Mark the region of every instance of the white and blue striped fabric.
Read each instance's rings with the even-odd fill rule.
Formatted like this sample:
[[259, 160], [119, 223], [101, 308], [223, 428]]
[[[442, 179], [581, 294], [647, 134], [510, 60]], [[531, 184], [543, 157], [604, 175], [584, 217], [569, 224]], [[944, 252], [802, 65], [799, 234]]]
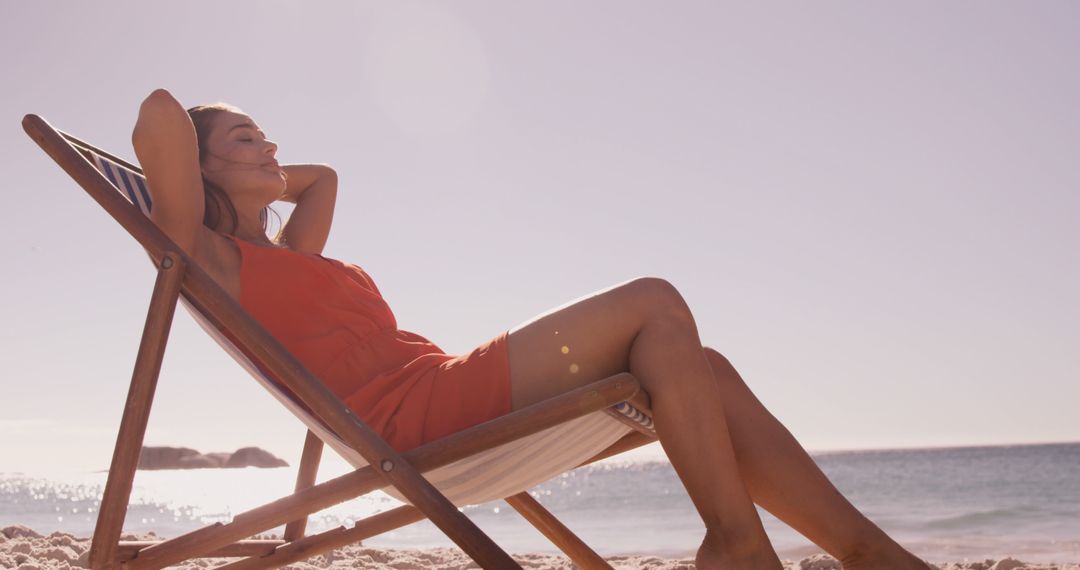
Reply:
[[[504, 498], [519, 493], [573, 468], [604, 450], [635, 429], [603, 411], [597, 411], [427, 472], [423, 475], [458, 507]], [[356, 468], [365, 467], [368, 462], [260, 371], [250, 359], [218, 330], [181, 295], [181, 303], [204, 330], [265, 388], [322, 440]], [[90, 151], [93, 164], [122, 194], [148, 216], [153, 203], [143, 176]], [[624, 401], [612, 408], [639, 425], [645, 432], [655, 436], [655, 431], [651, 417]], [[387, 486], [381, 490], [400, 501], [409, 502], [397, 489]]]
[[102, 157], [88, 150], [94, 165], [110, 182], [115, 188], [131, 202], [140, 208], [144, 214], [149, 215], [152, 207], [152, 202], [145, 179], [142, 175]]

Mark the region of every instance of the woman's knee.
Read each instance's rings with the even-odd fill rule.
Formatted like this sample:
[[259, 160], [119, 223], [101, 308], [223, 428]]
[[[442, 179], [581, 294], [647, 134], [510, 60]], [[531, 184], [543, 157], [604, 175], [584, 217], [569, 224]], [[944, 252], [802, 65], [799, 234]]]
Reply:
[[714, 368], [718, 367], [723, 368], [732, 368], [730, 361], [721, 353], [712, 347], [704, 346], [703, 349], [710, 363]]
[[745, 386], [744, 382], [729, 360], [721, 353], [713, 348], [707, 346], [703, 346], [707, 359], [714, 373], [714, 376], [721, 385]]
[[711, 347], [705, 346], [703, 348], [709, 362], [717, 376], [740, 378], [738, 373], [728, 358], [717, 350]]
[[641, 295], [647, 309], [652, 315], [661, 314], [687, 320], [692, 322], [693, 318], [691, 310], [682, 295], [675, 286], [663, 278], [650, 276], [635, 278], [631, 283]]

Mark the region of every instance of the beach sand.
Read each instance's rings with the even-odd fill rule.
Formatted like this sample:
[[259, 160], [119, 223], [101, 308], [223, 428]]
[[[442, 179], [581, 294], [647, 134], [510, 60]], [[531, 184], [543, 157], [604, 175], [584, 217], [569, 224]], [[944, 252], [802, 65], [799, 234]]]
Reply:
[[[374, 548], [355, 545], [333, 550], [301, 562], [290, 563], [283, 569], [306, 570], [329, 568], [356, 568], [408, 570], [432, 569], [445, 570], [478, 569], [478, 565], [458, 548], [399, 549], [389, 548]], [[26, 527], [17, 525], [4, 528], [0, 533], [0, 568], [31, 570], [86, 568], [90, 538], [79, 538], [67, 533], [57, 532], [44, 536]], [[1012, 570], [1017, 568], [1047, 570], [1080, 570], [1080, 564], [1026, 564], [1011, 557], [1006, 559], [959, 562], [930, 561], [941, 570]], [[609, 556], [604, 558], [615, 569], [685, 570], [694, 568], [692, 559], [668, 559], [651, 556]], [[546, 554], [510, 553], [523, 568], [542, 570], [568, 570], [576, 568], [565, 556]], [[796, 561], [784, 560], [785, 570], [838, 570], [842, 567], [834, 558], [819, 554]], [[189, 561], [169, 568], [196, 569], [212, 568], [239, 559], [233, 558], [208, 558]], [[153, 533], [122, 534], [121, 540], [159, 540], [163, 538]], [[276, 534], [262, 538], [279, 538]]]

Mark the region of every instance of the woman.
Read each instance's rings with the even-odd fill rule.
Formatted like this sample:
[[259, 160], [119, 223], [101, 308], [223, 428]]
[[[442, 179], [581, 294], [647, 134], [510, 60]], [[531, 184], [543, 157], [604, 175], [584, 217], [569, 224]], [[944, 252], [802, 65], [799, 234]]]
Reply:
[[[842, 562], [845, 569], [868, 568], [925, 569], [931, 567], [900, 546], [850, 504], [829, 481], [789, 432], [762, 406], [724, 355], [701, 344], [692, 313], [674, 286], [653, 276], [634, 279], [570, 302], [502, 334], [465, 356], [448, 355], [424, 337], [400, 329], [370, 277], [360, 267], [321, 257], [334, 211], [337, 178], [328, 165], [278, 165], [276, 147], [246, 113], [224, 103], [185, 110], [167, 90], [157, 89], [142, 104], [132, 140], [154, 200], [152, 220], [211, 274], [231, 295], [399, 452], [622, 371], [633, 373], [650, 396], [658, 439], [708, 528], [696, 557], [697, 568], [783, 568], [769, 542], [753, 503], [770, 511]], [[266, 235], [267, 207], [277, 199], [297, 204], [292, 215], [273, 241]]]

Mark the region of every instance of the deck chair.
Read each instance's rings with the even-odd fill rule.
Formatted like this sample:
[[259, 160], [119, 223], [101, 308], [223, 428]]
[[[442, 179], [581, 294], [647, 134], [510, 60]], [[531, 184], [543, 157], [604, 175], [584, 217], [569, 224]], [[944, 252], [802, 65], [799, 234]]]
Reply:
[[[457, 507], [503, 498], [581, 568], [610, 568], [604, 560], [535, 500], [526, 490], [563, 472], [656, 441], [649, 400], [638, 380], [628, 373], [618, 374], [399, 454], [356, 415], [261, 326], [147, 216], [153, 206], [141, 169], [52, 126], [38, 115], [28, 114], [22, 120], [24, 131], [137, 240], [155, 265], [157, 274], [88, 558], [91, 568], [157, 569], [196, 558], [219, 557], [240, 558], [218, 568], [276, 568], [428, 518], [483, 568], [517, 568], [521, 567]], [[119, 541], [168, 335], [178, 299], [207, 332], [308, 428], [295, 488], [280, 499], [172, 539], [157, 541]], [[379, 489], [407, 504], [319, 534], [304, 535], [308, 515]], [[356, 470], [315, 485], [324, 444], [343, 456]], [[284, 523], [282, 540], [250, 539]]]

